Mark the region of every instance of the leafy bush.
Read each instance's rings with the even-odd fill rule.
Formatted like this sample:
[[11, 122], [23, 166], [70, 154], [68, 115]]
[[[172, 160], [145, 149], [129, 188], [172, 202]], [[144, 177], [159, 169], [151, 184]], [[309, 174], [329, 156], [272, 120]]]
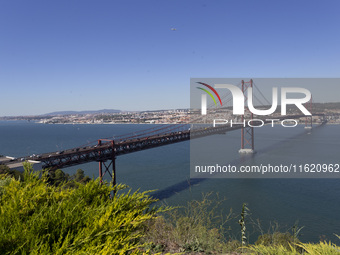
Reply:
[[299, 240], [295, 238], [294, 237], [294, 236], [287, 232], [286, 233], [277, 232], [270, 234], [266, 234], [259, 236], [257, 241], [255, 243], [256, 245], [273, 246], [282, 246], [286, 248], [291, 248], [289, 247], [293, 245], [298, 242], [299, 242]]
[[257, 245], [253, 245], [247, 248], [250, 254], [259, 255], [274, 255], [272, 254], [281, 255], [295, 255], [299, 254], [322, 255], [331, 255], [340, 254], [340, 247], [334, 244], [323, 241], [317, 244], [307, 243], [309, 244], [303, 243], [297, 244], [297, 246], [302, 249], [297, 249], [289, 244], [288, 248], [281, 245], [272, 246], [268, 246], [261, 244]]
[[294, 255], [301, 254], [297, 252], [293, 246], [292, 248], [292, 246], [288, 248], [281, 245], [273, 246], [268, 246], [261, 244], [257, 245], [253, 245], [249, 247], [246, 247], [247, 250], [250, 251], [250, 254], [257, 255]]
[[60, 186], [62, 185], [65, 187], [69, 188], [73, 188], [77, 187], [76, 183], [74, 182], [78, 182], [84, 184], [85, 184], [90, 181], [91, 181], [91, 177], [85, 176], [84, 171], [80, 169], [77, 169], [76, 173], [74, 175], [70, 176], [69, 174], [65, 173], [60, 169], [50, 169], [44, 171], [44, 176], [49, 184], [56, 186]]
[[149, 222], [148, 227], [144, 241], [152, 243], [150, 247], [153, 251], [160, 252], [168, 251], [171, 252], [194, 252], [217, 253], [235, 250], [241, 246], [240, 242], [233, 240], [227, 241], [226, 236], [228, 229], [227, 223], [232, 219], [231, 212], [227, 215], [223, 217], [219, 212], [220, 206], [222, 202], [218, 197], [212, 199], [211, 194], [205, 194], [201, 201], [195, 200], [191, 201], [183, 208], [178, 208], [167, 213], [166, 215], [157, 217]]
[[143, 245], [139, 241], [143, 234], [145, 221], [152, 219], [160, 209], [150, 209], [150, 204], [156, 201], [149, 197], [146, 192], [123, 193], [124, 186], [118, 184], [118, 193], [111, 198], [110, 197], [114, 187], [106, 185], [100, 185], [99, 180], [92, 180], [85, 184], [76, 183], [77, 189], [62, 188], [47, 184], [44, 178], [38, 178], [40, 173], [33, 173], [31, 165], [25, 164], [24, 181], [20, 181], [0, 175], [0, 248], [1, 254], [137, 254], [141, 253], [140, 249]]
[[273, 225], [271, 222], [268, 232], [269, 233], [264, 234], [260, 225], [260, 223], [258, 219], [256, 226], [260, 229], [262, 234], [260, 235], [255, 243], [255, 245], [261, 245], [269, 247], [282, 247], [288, 250], [293, 246], [294, 250], [301, 253], [303, 250], [302, 248], [297, 246], [296, 244], [300, 242], [298, 238], [301, 231], [304, 227], [298, 227], [298, 221], [290, 228], [287, 230], [283, 230], [285, 231], [280, 230], [279, 224], [276, 221]]
[[[319, 255], [331, 255], [340, 254], [340, 247], [330, 242], [322, 241], [316, 244], [310, 243], [303, 243], [299, 242], [294, 244], [292, 240], [292, 235], [288, 233], [280, 233], [278, 232], [276, 236], [282, 238], [278, 238], [274, 243], [272, 239], [270, 242], [263, 242], [267, 239], [260, 238], [258, 239], [263, 241], [262, 243], [258, 243], [254, 245], [245, 248], [252, 254], [265, 255], [270, 255], [274, 254], [281, 255], [287, 255], [285, 254], [292, 255], [302, 254]], [[279, 244], [279, 241], [285, 244]], [[288, 240], [288, 243], [284, 242]], [[340, 238], [339, 236], [336, 237]]]
[[10, 169], [7, 165], [1, 165], [0, 163], [0, 174], [5, 175], [9, 175], [7, 176], [13, 177], [18, 180], [18, 179], [22, 179], [23, 178], [23, 174], [18, 171], [14, 169]]
[[[320, 241], [318, 244], [304, 243], [299, 244], [298, 246], [304, 249], [308, 255], [309, 254], [316, 255], [316, 254], [329, 255], [336, 254], [340, 254], [340, 247], [330, 242], [327, 243], [326, 241]], [[340, 239], [340, 238], [338, 235], [337, 237]]]

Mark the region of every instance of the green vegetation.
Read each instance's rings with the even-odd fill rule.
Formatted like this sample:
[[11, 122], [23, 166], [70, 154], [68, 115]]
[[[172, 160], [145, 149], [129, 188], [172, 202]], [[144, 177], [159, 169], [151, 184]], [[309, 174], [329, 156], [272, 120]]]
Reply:
[[[223, 200], [210, 194], [203, 195], [202, 200], [191, 200], [186, 206], [173, 209], [150, 207], [156, 200], [152, 198], [145, 192], [129, 192], [124, 185], [119, 185], [114, 188], [107, 183], [101, 185], [99, 180], [92, 180], [85, 176], [83, 171], [79, 170], [74, 176], [69, 176], [61, 171], [38, 172], [34, 173], [30, 164], [24, 163], [25, 172], [19, 176], [2, 167], [1, 171], [6, 174], [0, 175], [0, 254], [151, 254], [168, 252], [172, 254], [179, 252], [185, 254], [340, 254], [340, 247], [330, 242], [322, 241], [316, 244], [302, 243], [298, 240], [298, 235], [301, 229], [295, 225], [289, 231], [281, 232], [274, 226], [269, 233], [261, 234], [253, 245], [247, 244], [247, 238], [251, 226], [256, 224], [251, 219], [250, 211], [244, 203], [241, 212], [236, 215], [231, 211], [223, 213]], [[232, 236], [231, 225], [238, 222], [242, 227], [237, 238]], [[115, 188], [117, 192], [113, 195]]]
[[46, 175], [47, 181], [48, 183], [56, 186], [65, 185], [68, 187], [77, 187], [76, 183], [80, 183], [85, 184], [92, 180], [89, 176], [85, 176], [84, 171], [80, 169], [77, 169], [76, 173], [74, 175], [70, 176], [71, 175], [64, 173], [62, 170], [59, 169], [55, 170], [48, 170], [46, 171]]
[[295, 248], [292, 246], [287, 247], [280, 245], [276, 246], [254, 245], [251, 246], [247, 248], [249, 254], [264, 255], [296, 255], [300, 254], [323, 255], [333, 255], [340, 254], [340, 247], [335, 245], [330, 242], [321, 241], [317, 244], [305, 243], [300, 243], [296, 245], [301, 248], [300, 250]]
[[282, 247], [288, 250], [292, 247], [298, 252], [302, 252], [304, 250], [300, 247], [296, 245], [301, 242], [298, 238], [300, 231], [304, 228], [302, 227], [298, 228], [298, 222], [296, 222], [290, 230], [291, 231], [280, 232], [278, 223], [271, 225], [270, 229], [269, 229], [268, 233], [263, 233], [259, 236], [257, 242], [256, 240], [255, 245], [261, 246], [262, 245], [267, 247], [269, 246]]
[[[77, 169], [76, 173], [75, 174], [70, 176], [69, 174], [65, 173], [60, 169], [55, 169], [57, 170], [45, 170], [44, 172], [47, 183], [48, 183], [55, 186], [65, 185], [68, 187], [77, 187], [76, 183], [81, 183], [85, 184], [92, 180], [89, 176], [85, 176], [84, 171], [81, 169]], [[10, 177], [14, 177], [17, 180], [23, 180], [23, 173], [19, 172], [18, 170], [12, 169], [5, 165], [0, 165], [0, 175], [6, 175]]]
[[23, 174], [18, 171], [14, 169], [10, 169], [7, 165], [0, 165], [0, 175], [5, 175], [5, 174], [11, 177], [13, 177], [18, 180], [18, 179], [23, 178]]
[[249, 214], [249, 210], [245, 202], [244, 204], [243, 202], [241, 214], [241, 218], [238, 222], [241, 227], [241, 238], [242, 246], [245, 246], [247, 244], [246, 227], [246, 216], [250, 215]]
[[[220, 206], [222, 201], [217, 197], [212, 197], [212, 194], [203, 195], [202, 201], [192, 200], [183, 208], [179, 208], [169, 211], [161, 217], [154, 218], [148, 221], [147, 230], [141, 242], [149, 242], [148, 248], [155, 252], [182, 252], [186, 254], [266, 254], [270, 255], [275, 254], [292, 254], [296, 255], [301, 254], [340, 254], [340, 247], [329, 242], [321, 241], [317, 244], [309, 244], [301, 243], [297, 238], [299, 233], [302, 228], [298, 228], [296, 223], [289, 231], [280, 232], [278, 224], [271, 226], [268, 232], [259, 236], [254, 245], [247, 245], [247, 238], [250, 227], [260, 227], [250, 217], [250, 211], [246, 204], [243, 204], [240, 215], [234, 215], [231, 210], [223, 218], [223, 214], [219, 212]], [[241, 225], [240, 238], [236, 238], [232, 236], [230, 227], [232, 222], [237, 222]]]
[[255, 243], [255, 245], [261, 246], [262, 245], [267, 247], [270, 246], [281, 246], [287, 249], [291, 247], [297, 248], [295, 244], [300, 242], [298, 239], [294, 238], [294, 236], [288, 232], [283, 233], [281, 232], [275, 232], [271, 234], [265, 234], [258, 237], [258, 239]]
[[219, 253], [232, 251], [241, 246], [240, 242], [227, 238], [229, 229], [228, 224], [233, 219], [231, 210], [226, 216], [218, 212], [223, 202], [217, 197], [213, 199], [211, 194], [205, 194], [201, 201], [195, 200], [189, 201], [184, 208], [179, 208], [169, 211], [164, 215], [148, 221], [147, 231], [143, 241], [150, 243], [150, 248], [156, 252], [192, 252]]
[[150, 209], [150, 204], [156, 201], [144, 193], [122, 192], [124, 186], [120, 185], [116, 187], [118, 193], [110, 199], [114, 187], [107, 185], [100, 185], [99, 180], [91, 180], [85, 184], [77, 183], [77, 188], [67, 188], [62, 185], [56, 186], [48, 184], [46, 175], [38, 179], [39, 173], [34, 173], [30, 165], [26, 163], [23, 182], [3, 175], [0, 179], [0, 248], [1, 254], [128, 254], [139, 254], [143, 245], [139, 241], [144, 231], [144, 223], [154, 217], [159, 209]]

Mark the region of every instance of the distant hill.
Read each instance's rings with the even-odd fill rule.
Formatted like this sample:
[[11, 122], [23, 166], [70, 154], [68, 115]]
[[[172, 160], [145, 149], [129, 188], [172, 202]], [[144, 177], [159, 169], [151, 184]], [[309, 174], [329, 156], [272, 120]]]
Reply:
[[92, 114], [109, 113], [118, 113], [122, 112], [121, 110], [111, 109], [101, 109], [103, 110], [87, 111], [60, 111], [48, 113], [43, 115], [43, 116], [60, 115], [66, 115], [81, 114], [83, 115], [88, 114]]

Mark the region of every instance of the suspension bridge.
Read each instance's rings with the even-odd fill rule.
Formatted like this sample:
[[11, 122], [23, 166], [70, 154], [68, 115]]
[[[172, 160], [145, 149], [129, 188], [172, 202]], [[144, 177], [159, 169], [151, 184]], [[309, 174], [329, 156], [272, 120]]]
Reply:
[[[165, 124], [131, 133], [108, 138], [101, 139], [83, 146], [60, 151], [44, 153], [37, 155], [15, 158], [1, 162], [10, 167], [16, 166], [23, 161], [29, 160], [42, 163], [42, 169], [50, 168], [51, 169], [64, 168], [91, 162], [99, 162], [99, 177], [103, 178], [106, 173], [111, 176], [113, 184], [116, 184], [116, 160], [118, 156], [129, 154], [135, 152], [167, 145], [207, 136], [219, 134], [225, 134], [226, 132], [241, 129], [241, 148], [240, 152], [254, 152], [255, 147], [254, 142], [254, 127], [272, 123], [270, 120], [258, 118], [254, 119], [253, 112], [252, 114], [246, 106], [244, 114], [241, 117], [241, 121], [233, 125], [228, 124], [212, 126], [192, 124], [201, 124], [205, 122], [204, 116], [198, 114], [194, 114], [189, 123], [181, 124]], [[242, 80], [239, 86], [244, 95], [245, 102], [249, 101], [246, 93], [249, 88], [255, 88], [257, 94], [252, 92], [252, 99], [257, 101], [257, 106], [267, 108], [271, 105], [260, 90], [252, 80], [246, 82]], [[306, 128], [311, 128], [313, 124], [312, 116], [321, 116], [324, 124], [326, 120], [323, 114], [314, 113], [311, 117], [299, 114], [280, 116], [276, 116], [274, 120], [279, 121], [286, 119], [294, 120], [296, 119], [305, 118], [305, 124]], [[221, 103], [223, 102], [224, 107], [218, 106], [212, 104], [207, 107], [212, 110], [219, 113], [221, 109], [228, 109], [232, 101], [232, 94], [228, 92], [220, 97]], [[312, 99], [305, 105], [312, 113]], [[246, 117], [250, 118], [246, 123], [245, 119]]]

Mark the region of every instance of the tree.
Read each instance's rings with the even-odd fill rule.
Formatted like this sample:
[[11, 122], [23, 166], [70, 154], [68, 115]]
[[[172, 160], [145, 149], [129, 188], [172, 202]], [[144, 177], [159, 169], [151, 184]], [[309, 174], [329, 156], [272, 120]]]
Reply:
[[17, 170], [9, 168], [7, 165], [0, 165], [0, 175], [3, 174], [3, 175], [7, 175], [11, 177], [13, 177], [18, 180], [18, 179], [23, 178], [23, 174]]
[[74, 176], [74, 180], [78, 182], [82, 182], [80, 181], [85, 177], [84, 172], [82, 169], [77, 169], [76, 174]]

